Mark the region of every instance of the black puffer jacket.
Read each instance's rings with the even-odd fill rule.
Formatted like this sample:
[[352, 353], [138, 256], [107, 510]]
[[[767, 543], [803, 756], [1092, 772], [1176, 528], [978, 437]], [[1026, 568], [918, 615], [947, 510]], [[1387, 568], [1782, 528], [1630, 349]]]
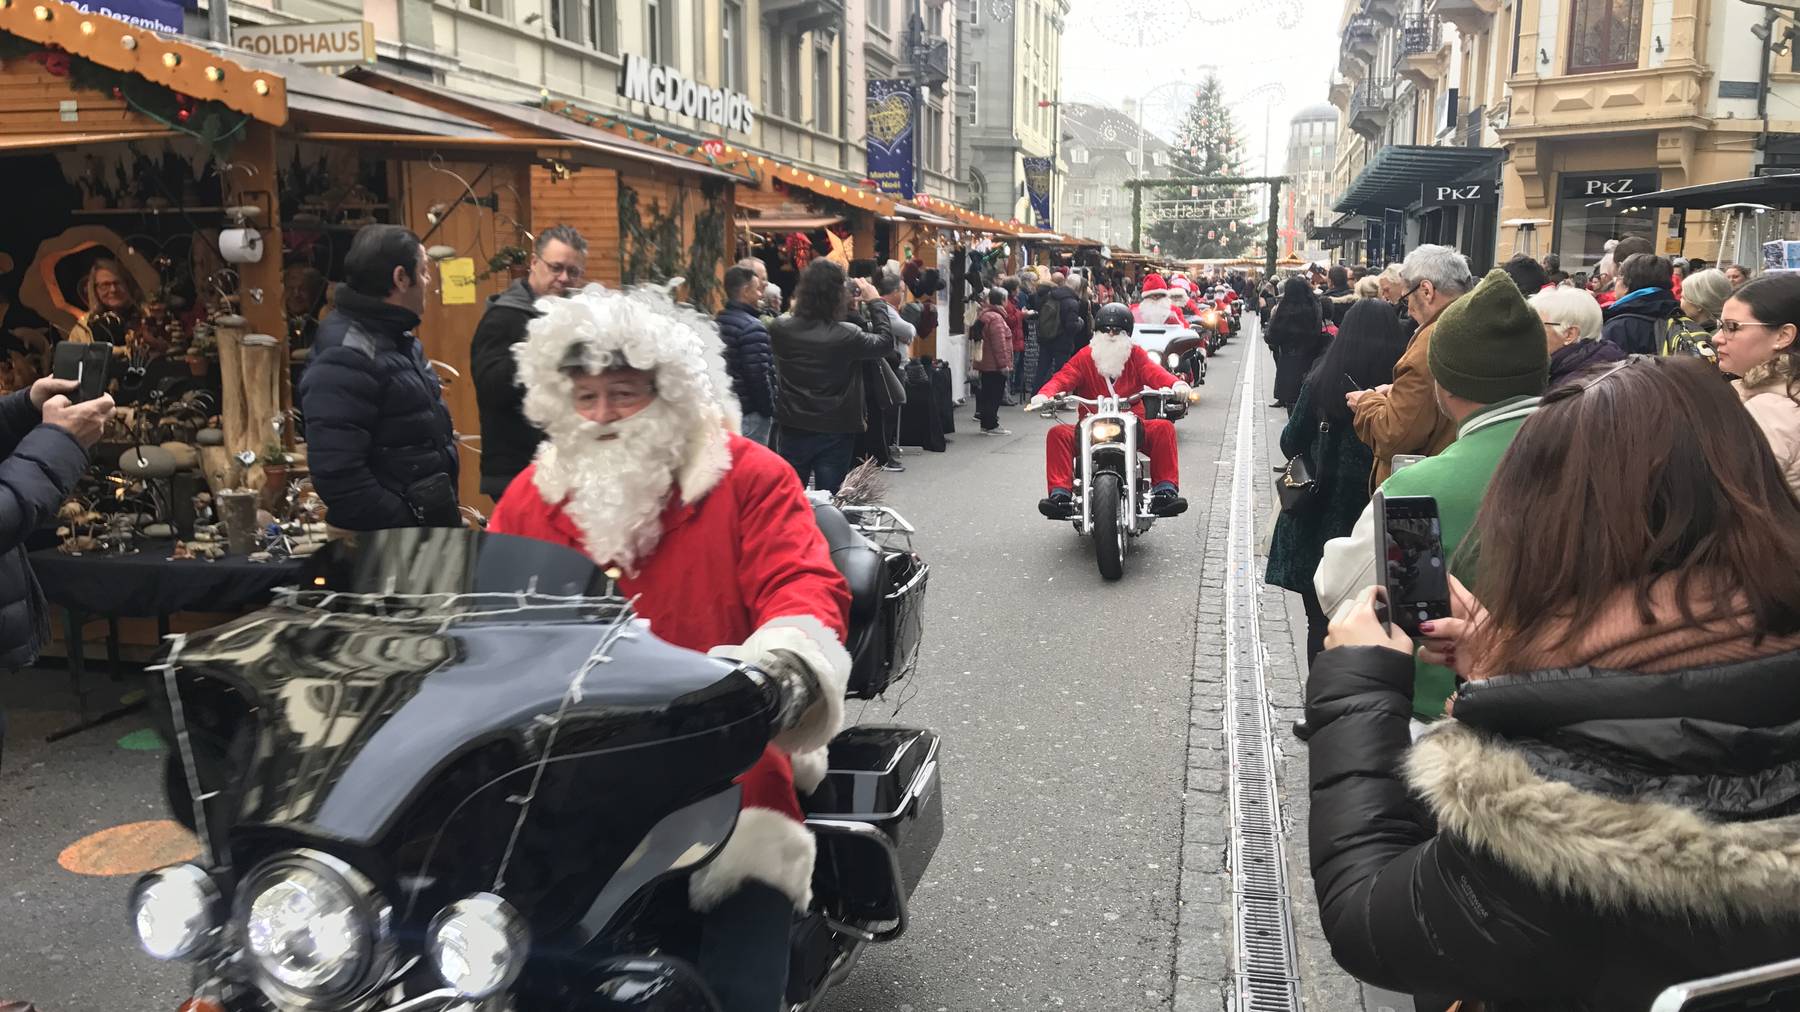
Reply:
[[455, 523], [454, 502], [447, 515], [440, 504], [421, 501], [417, 484], [435, 475], [447, 475], [453, 495], [459, 467], [451, 416], [441, 397], [441, 386], [412, 331], [420, 321], [413, 313], [340, 285], [334, 296], [334, 311], [322, 324], [299, 390], [306, 422], [308, 461], [316, 490], [327, 505], [329, 523], [351, 531]]
[[67, 430], [41, 423], [41, 412], [33, 406], [27, 389], [0, 398], [0, 668], [23, 667], [33, 662], [49, 631], [46, 601], [27, 560], [25, 542], [38, 529], [55, 525], [56, 511], [87, 467], [88, 454]]
[[1338, 963], [1364, 981], [1406, 992], [1487, 1001], [1491, 1010], [1643, 1010], [1670, 984], [1800, 955], [1800, 653], [1662, 674], [1579, 669], [1542, 671], [1467, 684], [1455, 701], [1455, 716], [1410, 744], [1412, 659], [1382, 647], [1337, 648], [1319, 656], [1308, 679], [1311, 865], [1325, 932]]
[[773, 417], [775, 396], [775, 363], [770, 335], [753, 307], [737, 302], [728, 302], [715, 319], [724, 347], [723, 352], [726, 369], [743, 414]]
[[481, 430], [480, 452], [481, 491], [497, 501], [510, 483], [530, 462], [543, 436], [523, 415], [523, 389], [517, 381], [517, 367], [511, 348], [526, 339], [528, 323], [538, 315], [535, 306], [536, 296], [522, 278], [489, 300], [487, 309], [477, 327], [471, 342], [471, 373], [477, 399]]
[[1059, 313], [1061, 329], [1055, 342], [1072, 348], [1091, 339], [1091, 333], [1084, 332], [1084, 323], [1081, 312], [1081, 301], [1074, 291], [1062, 285], [1044, 285], [1039, 288], [1037, 295], [1037, 304], [1040, 320], [1044, 314], [1054, 311]]
[[1680, 304], [1671, 291], [1659, 289], [1603, 308], [1602, 338], [1616, 344], [1627, 354], [1659, 354], [1660, 335], [1667, 331], [1663, 321], [1671, 321], [1680, 314]]
[[820, 322], [786, 314], [776, 319], [769, 330], [778, 370], [779, 397], [775, 419], [783, 427], [815, 433], [859, 433], [865, 430], [864, 373], [861, 363], [889, 355], [894, 349], [887, 304], [878, 300], [870, 300], [852, 314], [857, 322]]

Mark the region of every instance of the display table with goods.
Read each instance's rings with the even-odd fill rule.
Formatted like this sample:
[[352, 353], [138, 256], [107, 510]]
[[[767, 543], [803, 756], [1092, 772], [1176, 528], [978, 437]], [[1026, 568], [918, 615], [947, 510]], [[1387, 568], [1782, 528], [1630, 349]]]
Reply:
[[94, 715], [85, 662], [84, 631], [89, 621], [105, 619], [110, 679], [121, 682], [121, 618], [155, 618], [158, 642], [169, 633], [171, 616], [186, 612], [232, 614], [262, 606], [273, 588], [296, 580], [302, 560], [325, 542], [324, 508], [302, 472], [293, 470], [304, 458], [281, 450], [278, 437], [262, 457], [248, 452], [233, 456], [225, 452], [207, 391], [190, 391], [175, 398], [160, 396], [134, 408], [120, 409], [87, 474], [58, 511], [58, 546], [31, 553], [31, 567], [52, 606], [60, 610], [70, 682], [80, 710], [77, 724], [52, 734], [52, 740], [130, 712], [140, 700], [128, 697], [122, 705]]

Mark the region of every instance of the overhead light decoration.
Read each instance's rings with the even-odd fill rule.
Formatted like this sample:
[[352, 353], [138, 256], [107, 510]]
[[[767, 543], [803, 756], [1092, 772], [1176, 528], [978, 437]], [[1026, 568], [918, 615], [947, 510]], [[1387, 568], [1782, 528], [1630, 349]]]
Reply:
[[166, 68], [172, 69], [178, 66], [181, 61], [180, 55], [170, 50], [162, 55], [161, 61]]
[[137, 41], [135, 37], [131, 35], [126, 35], [121, 37], [120, 42], [122, 48], [128, 51], [134, 51], [137, 47]]
[[264, 79], [257, 79], [253, 81], [253, 90], [259, 95], [268, 95], [270, 88], [268, 82]]
[[224, 71], [220, 68], [216, 66], [208, 66], [205, 71], [205, 75], [209, 81], [217, 83], [223, 80], [224, 76]]
[[47, 22], [51, 20], [53, 15], [50, 9], [44, 5], [39, 5], [34, 8], [34, 15], [36, 19], [43, 22]]

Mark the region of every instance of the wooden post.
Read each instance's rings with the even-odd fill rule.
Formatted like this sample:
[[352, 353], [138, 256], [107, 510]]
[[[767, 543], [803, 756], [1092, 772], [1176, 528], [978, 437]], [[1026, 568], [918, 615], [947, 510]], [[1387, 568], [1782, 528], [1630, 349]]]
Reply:
[[[227, 449], [233, 456], [246, 450], [259, 454], [277, 438], [275, 424], [291, 401], [289, 360], [283, 286], [282, 239], [276, 181], [275, 127], [252, 120], [231, 156], [231, 167], [225, 170], [226, 204], [256, 206], [262, 210], [260, 217], [247, 223], [262, 233], [262, 255], [258, 262], [238, 265], [239, 314], [246, 319], [244, 335], [261, 334], [275, 338], [273, 347], [244, 346], [230, 331], [220, 331], [220, 361], [223, 377], [222, 410]], [[284, 421], [281, 435], [285, 444], [291, 446], [293, 435]], [[251, 476], [252, 483], [260, 480], [260, 469]]]

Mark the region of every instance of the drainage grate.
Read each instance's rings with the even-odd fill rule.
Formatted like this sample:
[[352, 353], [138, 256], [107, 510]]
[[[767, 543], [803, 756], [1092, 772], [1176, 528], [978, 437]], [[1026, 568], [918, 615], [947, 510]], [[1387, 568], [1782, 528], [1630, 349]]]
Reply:
[[[1236, 985], [1235, 1008], [1241, 1012], [1291, 1012], [1302, 1008], [1296, 966], [1294, 932], [1290, 914], [1275, 775], [1270, 710], [1267, 700], [1258, 611], [1258, 584], [1253, 543], [1257, 512], [1252, 477], [1263, 472], [1253, 457], [1257, 354], [1245, 355], [1230, 500], [1225, 591], [1225, 654], [1229, 667], [1224, 708], [1226, 741], [1230, 756], [1230, 851], [1235, 909]], [[1247, 352], [1256, 342], [1245, 341]]]

